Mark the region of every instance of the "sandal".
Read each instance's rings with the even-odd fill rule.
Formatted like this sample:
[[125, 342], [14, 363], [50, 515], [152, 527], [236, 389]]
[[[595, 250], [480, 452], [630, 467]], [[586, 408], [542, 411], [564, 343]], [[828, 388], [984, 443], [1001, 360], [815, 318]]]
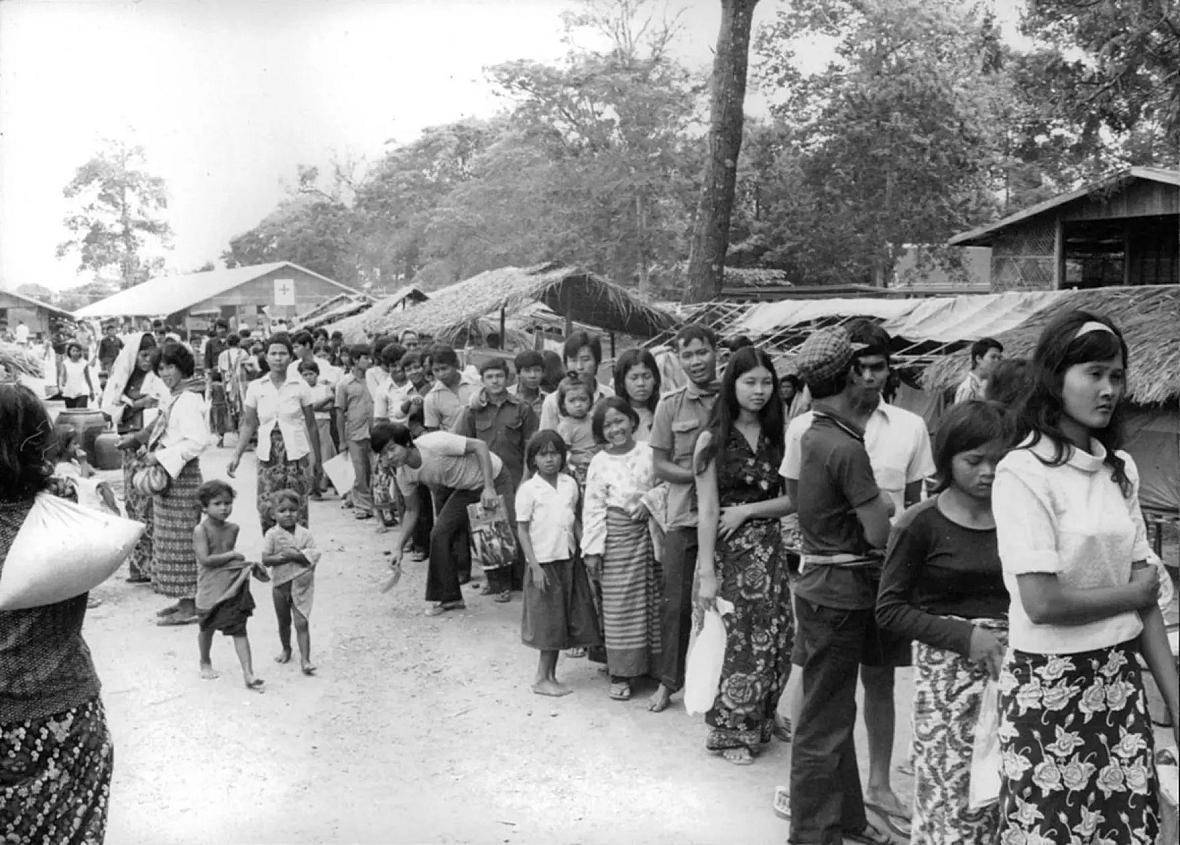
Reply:
[[507, 603], [511, 601], [511, 590], [506, 590], [499, 593], [494, 597], [493, 601], [499, 603]]
[[630, 700], [632, 693], [631, 686], [629, 681], [623, 681], [619, 682], [612, 682], [609, 688], [608, 695], [612, 700], [625, 701]]
[[458, 601], [440, 602], [433, 605], [425, 611], [425, 615], [429, 617], [438, 616], [448, 611], [466, 609], [465, 601], [459, 600]]
[[869, 821], [864, 828], [858, 833], [843, 832], [842, 836], [846, 840], [867, 845], [891, 845], [892, 839], [890, 835], [878, 828]]
[[720, 752], [723, 759], [732, 764], [740, 766], [745, 766], [752, 765], [754, 761], [753, 753], [747, 747], [726, 748]]
[[864, 805], [865, 809], [876, 813], [881, 819], [890, 832], [907, 839], [911, 837], [910, 820], [901, 814], [887, 810], [884, 806], [865, 800]]
[[173, 614], [159, 619], [156, 624], [161, 627], [172, 626], [180, 626], [192, 624], [198, 622], [198, 616], [195, 614], [182, 615], [178, 613]]
[[584, 647], [576, 647], [565, 650], [565, 656], [568, 658], [585, 658], [587, 655], [587, 649]]

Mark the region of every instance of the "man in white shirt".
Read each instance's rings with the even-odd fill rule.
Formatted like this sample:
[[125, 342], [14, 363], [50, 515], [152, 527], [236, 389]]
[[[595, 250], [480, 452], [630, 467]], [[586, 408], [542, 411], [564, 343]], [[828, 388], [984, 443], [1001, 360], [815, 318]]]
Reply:
[[[567, 370], [574, 372], [581, 376], [590, 376], [596, 379], [602, 356], [601, 344], [599, 339], [585, 331], [575, 331], [564, 341], [563, 358]], [[558, 395], [555, 391], [546, 397], [542, 405], [540, 417], [540, 429], [556, 430], [559, 418]], [[615, 395], [613, 388], [608, 385], [597, 383], [595, 394], [591, 398], [592, 405], [597, 403], [600, 399]]]
[[973, 342], [971, 349], [971, 370], [955, 391], [954, 404], [977, 399], [984, 399], [987, 382], [1002, 359], [1003, 347], [998, 341], [990, 337], [985, 337]]
[[[867, 321], [858, 321], [848, 328], [851, 342], [862, 347], [857, 352], [853, 381], [860, 389], [856, 400], [865, 411], [871, 410], [864, 432], [864, 442], [878, 487], [893, 503], [893, 519], [921, 499], [924, 480], [935, 472], [929, 435], [922, 417], [890, 404], [881, 396], [890, 376], [889, 348], [891, 339], [886, 331]], [[862, 654], [861, 681], [865, 691], [864, 718], [868, 740], [870, 761], [865, 804], [885, 816], [883, 820], [897, 831], [905, 828], [910, 814], [891, 789], [890, 776], [895, 717], [894, 688], [894, 667], [910, 665], [908, 641], [896, 640], [878, 630], [874, 647]], [[798, 481], [801, 458], [800, 443], [804, 433], [811, 427], [814, 412], [808, 411], [791, 420], [787, 428], [784, 459], [779, 473], [789, 482]], [[801, 692], [799, 672], [793, 672], [780, 702], [779, 714], [791, 718], [797, 710]], [[807, 496], [807, 490], [799, 489], [798, 496]]]

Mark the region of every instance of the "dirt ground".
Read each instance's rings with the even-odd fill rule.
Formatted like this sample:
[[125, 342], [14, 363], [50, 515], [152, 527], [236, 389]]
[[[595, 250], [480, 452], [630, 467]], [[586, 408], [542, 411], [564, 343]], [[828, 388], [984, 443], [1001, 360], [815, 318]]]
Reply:
[[[123, 571], [93, 592], [103, 602], [88, 613], [85, 633], [103, 684], [103, 696], [114, 736], [116, 764], [107, 841], [115, 845], [206, 843], [692, 843], [784, 843], [789, 829], [770, 810], [774, 786], [787, 781], [787, 747], [775, 740], [751, 767], [736, 767], [705, 751], [703, 720], [687, 716], [678, 697], [667, 713], [649, 714], [645, 687], [627, 704], [607, 699], [605, 677], [589, 661], [560, 658], [558, 674], [576, 693], [556, 700], [534, 695], [529, 689], [537, 653], [519, 644], [520, 600], [498, 605], [467, 588], [468, 611], [424, 617], [425, 562], [409, 565], [402, 581], [391, 594], [380, 594], [395, 534], [376, 535], [372, 521], [357, 522], [332, 499], [311, 505], [311, 528], [325, 554], [319, 566], [311, 631], [316, 677], [302, 677], [296, 662], [276, 666], [277, 634], [266, 585], [252, 585], [258, 606], [249, 628], [257, 674], [267, 682], [262, 696], [243, 688], [231, 642], [221, 636], [214, 642], [213, 663], [223, 676], [213, 682], [199, 679], [195, 626], [159, 628], [154, 613], [167, 602], [145, 586], [126, 584]], [[261, 541], [254, 503], [253, 457], [248, 453], [237, 476], [238, 500], [232, 520], [243, 526], [239, 549], [256, 555]], [[909, 669], [898, 672], [896, 762], [908, 746]], [[201, 459], [205, 477], [223, 477], [230, 449], [212, 449]], [[895, 772], [894, 787], [908, 801], [911, 779]], [[862, 773], [867, 769], [863, 726], [857, 726]]]

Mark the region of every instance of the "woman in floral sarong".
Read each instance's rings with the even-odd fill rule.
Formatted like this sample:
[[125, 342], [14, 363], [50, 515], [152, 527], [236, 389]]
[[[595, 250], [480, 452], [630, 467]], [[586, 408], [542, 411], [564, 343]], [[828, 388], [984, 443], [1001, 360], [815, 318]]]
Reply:
[[778, 469], [784, 449], [784, 421], [777, 376], [767, 354], [750, 346], [737, 351], [727, 365], [708, 429], [698, 438], [694, 458], [698, 501], [699, 593], [702, 604], [713, 605], [718, 597], [731, 605], [722, 612], [727, 638], [718, 696], [705, 718], [710, 727], [705, 746], [734, 764], [747, 765], [772, 735], [778, 699], [787, 679], [793, 630], [790, 593], [781, 534], [781, 518], [795, 508], [782, 491]]
[[[144, 424], [144, 410], [169, 402], [169, 392], [154, 371], [154, 360], [159, 351], [154, 335], [148, 332], [130, 334], [111, 368], [101, 402], [101, 411], [115, 423], [117, 433], [123, 436], [140, 431]], [[132, 583], [149, 583], [153, 546], [152, 496], [136, 489], [132, 482], [134, 472], [143, 465], [135, 450], [123, 450], [123, 492], [126, 517], [145, 524], [145, 531], [128, 558], [129, 574], [127, 580]]]
[[244, 403], [245, 413], [235, 451], [227, 467], [227, 474], [232, 478], [251, 439], [257, 434], [257, 489], [256, 504], [263, 535], [276, 524], [271, 497], [279, 491], [290, 490], [298, 496], [298, 524], [309, 528], [308, 501], [320, 469], [320, 445], [317, 424], [314, 417], [314, 396], [306, 382], [290, 371], [293, 346], [287, 334], [277, 333], [268, 339], [266, 349], [267, 374], [249, 384]]
[[1000, 676], [1000, 746], [1003, 760], [1000, 799], [1000, 843], [1118, 842], [1122, 845], [1150, 845], [1156, 841], [1159, 823], [1152, 731], [1137, 659], [1141, 655], [1169, 707], [1174, 734], [1180, 739], [1180, 689], [1158, 602], [1160, 571], [1147, 560], [1150, 551], [1138, 498], [1139, 476], [1133, 458], [1118, 448], [1128, 357], [1124, 338], [1106, 317], [1069, 310], [1048, 323], [1037, 344], [1030, 370], [1031, 390], [1018, 416], [1019, 445], [998, 464], [992, 500], [1004, 577], [1010, 595], [1010, 648]]
[[956, 404], [940, 421], [933, 452], [938, 480], [934, 496], [900, 514], [892, 532], [875, 609], [879, 626], [914, 642], [913, 746], [914, 786], [911, 845], [995, 845], [999, 819], [997, 805], [971, 808], [969, 784], [976, 728], [985, 695], [996, 696], [995, 684], [1006, 647], [1009, 597], [1003, 581], [997, 547], [991, 495], [996, 466], [1009, 444], [1009, 428], [1002, 405], [980, 401]]

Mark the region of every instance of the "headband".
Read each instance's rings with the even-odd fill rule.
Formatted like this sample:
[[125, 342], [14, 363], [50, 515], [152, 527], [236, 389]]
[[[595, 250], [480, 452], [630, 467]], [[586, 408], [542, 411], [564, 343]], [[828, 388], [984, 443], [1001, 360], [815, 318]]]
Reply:
[[1104, 323], [1099, 321], [1091, 320], [1082, 324], [1073, 337], [1074, 340], [1085, 334], [1097, 331], [1104, 331], [1112, 334], [1116, 334], [1113, 329]]

